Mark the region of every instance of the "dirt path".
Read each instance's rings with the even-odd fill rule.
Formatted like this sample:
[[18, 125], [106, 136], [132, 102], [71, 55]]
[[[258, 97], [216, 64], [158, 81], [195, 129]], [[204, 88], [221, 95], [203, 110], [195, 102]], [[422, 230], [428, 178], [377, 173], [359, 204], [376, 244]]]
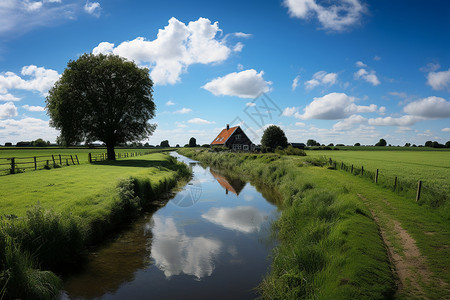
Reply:
[[[373, 217], [380, 229], [381, 236], [387, 248], [389, 257], [394, 267], [398, 280], [397, 284], [398, 288], [396, 296], [405, 292], [409, 296], [418, 297], [424, 299], [428, 299], [425, 294], [422, 288], [421, 284], [430, 284], [432, 273], [427, 266], [425, 257], [421, 255], [415, 241], [411, 236], [401, 225], [397, 220], [389, 218], [382, 218], [390, 220], [385, 224], [379, 221], [381, 216], [377, 216], [373, 210], [369, 208]], [[367, 199], [363, 196], [359, 194], [357, 195], [367, 204]], [[406, 287], [409, 291], [403, 291]], [[381, 212], [376, 213], [381, 214]]]

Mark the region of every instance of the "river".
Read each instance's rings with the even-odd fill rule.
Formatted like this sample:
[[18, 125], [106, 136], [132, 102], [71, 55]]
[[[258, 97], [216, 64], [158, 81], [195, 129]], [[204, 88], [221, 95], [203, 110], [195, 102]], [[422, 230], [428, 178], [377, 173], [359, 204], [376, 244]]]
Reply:
[[272, 221], [278, 217], [277, 208], [269, 193], [264, 193], [265, 197], [251, 184], [236, 178], [231, 179], [208, 167], [204, 168], [197, 162], [174, 152], [170, 154], [193, 167], [193, 179], [163, 207], [154, 212], [145, 214], [113, 240], [104, 244], [89, 254], [88, 262], [77, 272], [67, 277], [64, 282], [64, 290], [61, 299], [183, 299], [191, 298], [200, 299], [252, 299], [258, 296], [255, 287], [260, 283], [270, 266], [270, 253], [275, 243], [270, 237]]

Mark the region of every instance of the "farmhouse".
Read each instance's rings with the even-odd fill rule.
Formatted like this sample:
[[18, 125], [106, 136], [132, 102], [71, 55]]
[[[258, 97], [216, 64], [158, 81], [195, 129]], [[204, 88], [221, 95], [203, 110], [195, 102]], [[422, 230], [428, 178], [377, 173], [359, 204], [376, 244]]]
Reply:
[[239, 150], [248, 151], [253, 150], [255, 146], [240, 127], [241, 126], [230, 127], [227, 123], [227, 127], [221, 131], [217, 137], [213, 141], [210, 146], [225, 146], [231, 149], [235, 150]]

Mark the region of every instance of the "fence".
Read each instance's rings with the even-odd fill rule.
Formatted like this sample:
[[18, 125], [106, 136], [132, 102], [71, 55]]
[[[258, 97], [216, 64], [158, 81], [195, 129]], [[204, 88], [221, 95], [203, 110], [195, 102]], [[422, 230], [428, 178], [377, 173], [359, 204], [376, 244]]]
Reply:
[[81, 164], [79, 163], [78, 155], [64, 155], [58, 154], [56, 155], [39, 156], [27, 157], [22, 157], [0, 158], [0, 174], [3, 175], [19, 173], [25, 172], [26, 170], [31, 169], [37, 170], [40, 169], [48, 169], [51, 167], [61, 167], [64, 165], [70, 166], [69, 165]]
[[[152, 153], [156, 153], [153, 151], [154, 152], [149, 151], [145, 151], [147, 152], [135, 152], [119, 153], [115, 153], [116, 160], [117, 159], [124, 158], [141, 156], [146, 155]], [[93, 153], [88, 153], [88, 159], [90, 163], [103, 161], [107, 160], [107, 153], [99, 153], [91, 154]]]
[[365, 169], [364, 166], [360, 166], [349, 165], [342, 162], [335, 161], [331, 158], [329, 158], [328, 162], [331, 168], [348, 172], [356, 176], [360, 176], [369, 179], [375, 183], [378, 184], [395, 192], [416, 200], [419, 204], [426, 203], [433, 207], [439, 207], [445, 204], [449, 199], [450, 195], [440, 188], [424, 182], [425, 181], [419, 180], [416, 182], [403, 180], [397, 176], [390, 176], [383, 174], [382, 170], [378, 169], [374, 171]]

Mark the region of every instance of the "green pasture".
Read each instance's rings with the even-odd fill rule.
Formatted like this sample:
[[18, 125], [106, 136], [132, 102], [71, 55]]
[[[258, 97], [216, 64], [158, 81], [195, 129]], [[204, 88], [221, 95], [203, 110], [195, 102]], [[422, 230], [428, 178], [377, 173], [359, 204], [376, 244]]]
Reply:
[[316, 157], [323, 156], [349, 165], [353, 164], [355, 168], [361, 168], [362, 165], [365, 170], [375, 172], [378, 168], [380, 178], [385, 177], [394, 178], [396, 175], [400, 181], [405, 181], [417, 183], [418, 180], [422, 180], [426, 184], [438, 187], [443, 190], [447, 190], [450, 194], [450, 151], [328, 151], [312, 150], [306, 151], [308, 156]]
[[115, 188], [119, 180], [128, 177], [148, 177], [152, 183], [158, 183], [167, 178], [173, 178], [176, 174], [176, 170], [171, 169], [168, 154], [160, 153], [155, 153], [148, 155], [127, 158], [111, 162], [110, 161], [92, 164], [84, 164], [60, 168], [21, 173], [12, 175], [0, 176], [0, 215], [13, 214], [19, 216], [23, 216], [27, 210], [39, 202], [41, 206], [59, 212], [70, 211], [77, 215], [91, 219], [99, 218], [108, 213], [116, 194]]

